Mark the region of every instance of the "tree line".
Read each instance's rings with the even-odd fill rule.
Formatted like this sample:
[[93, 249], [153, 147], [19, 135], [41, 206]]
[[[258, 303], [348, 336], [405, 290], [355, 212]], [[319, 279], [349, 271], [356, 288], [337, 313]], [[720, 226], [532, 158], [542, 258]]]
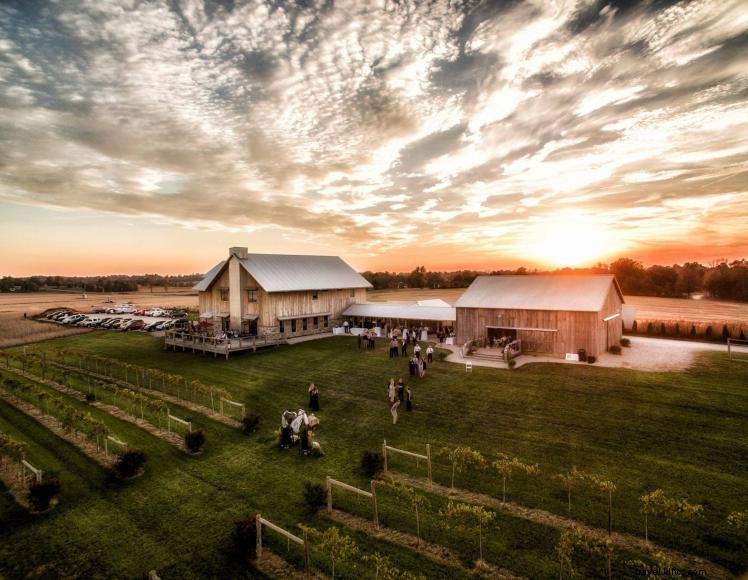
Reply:
[[42, 290], [61, 290], [81, 292], [131, 292], [136, 291], [141, 287], [146, 287], [152, 291], [159, 290], [166, 291], [170, 288], [178, 288], [191, 287], [201, 280], [203, 274], [175, 275], [141, 274], [143, 275], [116, 275], [83, 277], [79, 276], [45, 276], [15, 277], [7, 276], [0, 278], [0, 292], [34, 292]]
[[422, 265], [409, 272], [380, 272], [366, 271], [361, 274], [377, 289], [418, 288], [466, 288], [480, 275], [587, 274], [615, 274], [624, 294], [666, 297], [689, 297], [695, 293], [705, 293], [715, 298], [727, 300], [748, 301], [748, 259], [730, 261], [718, 260], [707, 266], [694, 261], [669, 266], [655, 265], [646, 267], [640, 262], [630, 258], [620, 258], [609, 264], [600, 263], [588, 268], [566, 268], [544, 271], [522, 267], [513, 270], [505, 269], [485, 271], [463, 270], [449, 272], [428, 270]]

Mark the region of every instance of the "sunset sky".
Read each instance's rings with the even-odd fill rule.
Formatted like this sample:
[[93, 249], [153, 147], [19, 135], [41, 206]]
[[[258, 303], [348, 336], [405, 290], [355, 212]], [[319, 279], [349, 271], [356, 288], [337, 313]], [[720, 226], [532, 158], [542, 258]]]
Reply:
[[337, 254], [359, 269], [410, 270], [420, 263], [431, 269], [538, 267], [590, 264], [626, 255], [650, 264], [748, 257], [748, 4], [743, 0], [622, 2], [566, 1], [298, 2], [69, 0], [4, 0], [0, 5], [0, 275], [205, 272], [233, 246], [247, 246], [254, 252]]

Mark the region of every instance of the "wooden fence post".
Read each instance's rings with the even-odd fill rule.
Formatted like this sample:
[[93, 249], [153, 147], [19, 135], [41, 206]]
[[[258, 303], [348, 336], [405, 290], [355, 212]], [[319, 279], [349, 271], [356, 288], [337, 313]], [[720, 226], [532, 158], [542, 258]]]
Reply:
[[376, 528], [379, 529], [379, 525], [378, 510], [377, 500], [375, 488], [375, 481], [371, 479], [371, 490], [373, 503], [374, 515], [374, 520]]
[[430, 487], [433, 488], [432, 471], [431, 455], [430, 444], [426, 444], [427, 465], [428, 479], [429, 479]]
[[304, 542], [304, 552], [305, 574], [307, 580], [310, 578], [310, 563], [308, 541], [308, 535], [305, 530], [303, 534]]
[[384, 469], [384, 473], [387, 473], [388, 471], [387, 451], [387, 447], [386, 440], [384, 440], [383, 443], [382, 450], [383, 448]]
[[256, 518], [256, 552], [258, 559], [262, 554], [262, 528], [261, 515], [257, 513]]
[[332, 488], [329, 476], [326, 476], [326, 493], [327, 509], [328, 513], [332, 513]]

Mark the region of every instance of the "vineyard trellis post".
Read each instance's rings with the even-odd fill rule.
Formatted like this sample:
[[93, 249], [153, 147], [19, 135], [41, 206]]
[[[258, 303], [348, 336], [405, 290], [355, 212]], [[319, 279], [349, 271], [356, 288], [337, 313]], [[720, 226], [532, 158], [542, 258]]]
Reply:
[[306, 577], [309, 578], [310, 570], [310, 566], [308, 545], [308, 541], [306, 531], [304, 531], [304, 538], [299, 537], [264, 518], [258, 513], [256, 517], [256, 524], [257, 528], [256, 537], [256, 551], [258, 559], [262, 554], [262, 526], [264, 525], [286, 538], [289, 543], [292, 541], [302, 546], [304, 550], [304, 564]]
[[326, 494], [327, 512], [331, 513], [333, 508], [332, 497], [332, 489], [334, 485], [351, 492], [368, 498], [372, 500], [375, 526], [379, 529], [378, 509], [375, 488], [375, 483], [373, 479], [371, 482], [371, 492], [366, 491], [350, 485], [330, 477], [331, 476], [326, 476]]
[[112, 441], [114, 443], [119, 445], [123, 448], [126, 449], [127, 447], [127, 443], [115, 438], [111, 436], [107, 436], [104, 440], [105, 450], [105, 454], [108, 458], [108, 441]]
[[430, 444], [426, 443], [426, 455], [416, 453], [397, 448], [388, 445], [385, 439], [382, 444], [384, 464], [384, 473], [388, 473], [388, 452], [397, 453], [416, 458], [417, 462], [421, 460], [425, 460], [427, 465], [427, 476], [431, 487], [433, 487], [431, 454]]
[[[21, 459], [22, 470], [28, 470], [33, 474], [36, 479], [37, 483], [42, 483], [42, 470], [35, 467], [28, 462], [24, 459]], [[25, 471], [22, 472], [25, 474]]]

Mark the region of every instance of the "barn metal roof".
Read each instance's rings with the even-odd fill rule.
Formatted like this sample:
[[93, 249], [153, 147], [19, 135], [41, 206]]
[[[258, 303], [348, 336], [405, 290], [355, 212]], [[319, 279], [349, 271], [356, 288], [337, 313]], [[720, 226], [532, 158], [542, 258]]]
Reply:
[[456, 308], [447, 306], [421, 306], [417, 304], [407, 303], [365, 303], [352, 305], [342, 313], [346, 316], [359, 316], [375, 318], [385, 318], [409, 320], [456, 321]]
[[455, 307], [516, 309], [529, 310], [551, 310], [597, 312], [602, 309], [612, 283], [623, 301], [623, 296], [614, 275], [518, 275], [516, 276], [479, 276], [456, 302]]
[[208, 272], [202, 280], [197, 284], [193, 286], [193, 290], [200, 291], [206, 291], [214, 280], [219, 274], [223, 268], [226, 263], [226, 260], [220, 262], [210, 270]]
[[[275, 254], [249, 254], [247, 258], [238, 261], [266, 292], [274, 292], [359, 288], [372, 288], [371, 284], [338, 256], [287, 255]], [[200, 291], [207, 290], [226, 264], [226, 261], [222, 261], [211, 269], [201, 281], [192, 289]]]

